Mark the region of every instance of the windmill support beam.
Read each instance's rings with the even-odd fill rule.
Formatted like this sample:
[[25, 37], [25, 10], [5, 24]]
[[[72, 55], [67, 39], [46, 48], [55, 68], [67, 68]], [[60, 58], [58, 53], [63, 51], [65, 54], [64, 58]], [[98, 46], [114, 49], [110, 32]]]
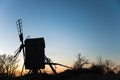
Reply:
[[[57, 65], [61, 66], [71, 69], [73, 68], [62, 64], [56, 63], [50, 63], [52, 65]], [[49, 63], [46, 63], [45, 64], [49, 65]]]

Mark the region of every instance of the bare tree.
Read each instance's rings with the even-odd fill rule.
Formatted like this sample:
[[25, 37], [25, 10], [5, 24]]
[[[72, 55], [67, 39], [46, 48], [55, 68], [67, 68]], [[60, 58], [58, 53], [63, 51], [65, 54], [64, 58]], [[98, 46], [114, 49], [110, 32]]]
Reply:
[[18, 66], [17, 64], [18, 60], [17, 62], [12, 55], [8, 55], [4, 54], [2, 55], [0, 55], [0, 74], [3, 74], [7, 76], [14, 76], [15, 74], [15, 70], [16, 70]]
[[102, 56], [100, 56], [99, 58], [98, 56], [96, 63], [98, 65], [102, 65], [100, 66], [104, 65], [104, 59], [103, 61]]
[[116, 65], [113, 69], [115, 72], [119, 74], [120, 72], [120, 65], [118, 65], [120, 64]]
[[88, 59], [84, 58], [86, 57], [81, 56], [80, 52], [77, 56], [77, 60], [75, 62], [73, 66], [74, 69], [78, 69], [83, 68], [84, 65], [87, 64], [88, 64]]
[[104, 65], [107, 72], [112, 71], [112, 69], [116, 68], [115, 67], [115, 63], [110, 60], [105, 60]]
[[96, 62], [92, 64], [92, 66], [101, 67], [101, 70], [102, 68], [105, 73], [108, 72], [106, 73], [113, 72], [113, 70], [115, 67], [115, 63], [110, 60], [106, 59], [108, 60], [103, 60], [101, 56], [99, 57], [98, 57]]

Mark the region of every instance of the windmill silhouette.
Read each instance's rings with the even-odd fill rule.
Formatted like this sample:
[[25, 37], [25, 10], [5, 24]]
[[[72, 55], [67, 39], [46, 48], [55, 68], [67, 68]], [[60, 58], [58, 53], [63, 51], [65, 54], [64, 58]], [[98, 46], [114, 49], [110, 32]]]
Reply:
[[23, 30], [22, 19], [18, 19], [16, 22], [18, 33], [21, 44], [20, 46], [15, 52], [14, 58], [17, 59], [19, 54], [20, 54], [21, 51], [23, 51], [23, 55], [24, 63], [22, 68], [21, 75], [21, 77], [25, 66], [25, 69], [27, 69], [30, 71], [27, 73], [32, 74], [33, 72], [33, 74], [37, 73], [41, 73], [41, 69], [44, 69], [45, 67], [45, 65], [49, 65], [52, 70], [54, 74], [58, 74], [57, 73], [54, 67], [56, 65], [58, 65], [69, 68], [72, 68], [58, 63], [53, 63], [51, 59], [47, 57], [46, 58], [45, 51], [45, 41], [43, 37], [39, 38], [34, 38], [26, 39], [24, 40], [23, 34]]

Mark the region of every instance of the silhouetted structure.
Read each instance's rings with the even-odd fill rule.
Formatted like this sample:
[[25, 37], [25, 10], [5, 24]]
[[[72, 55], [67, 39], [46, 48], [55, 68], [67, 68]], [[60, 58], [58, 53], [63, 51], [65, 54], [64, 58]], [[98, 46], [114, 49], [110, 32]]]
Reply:
[[[55, 74], [57, 74], [56, 70], [54, 69], [53, 65], [59, 65], [64, 67], [68, 67], [67, 66], [60, 64], [51, 62], [51, 59], [47, 58], [45, 55], [45, 43], [44, 38], [34, 38], [26, 39], [24, 42], [23, 35], [22, 20], [23, 19], [18, 19], [17, 23], [16, 21], [19, 36], [21, 44], [21, 45], [15, 52], [15, 56], [13, 57], [17, 59], [18, 56], [22, 49], [23, 51], [24, 64], [23, 66], [21, 74], [21, 76], [25, 65], [25, 69], [29, 69], [30, 71], [29, 70], [30, 75], [31, 73], [35, 74], [39, 72], [41, 72], [40, 69], [44, 69], [45, 68], [45, 64], [49, 65], [52, 70], [54, 73]], [[70, 68], [69, 66], [68, 68]]]
[[44, 55], [45, 57], [45, 52], [44, 47], [45, 49], [45, 43], [44, 38], [36, 38], [32, 39], [26, 39], [25, 42], [25, 49], [26, 55], [25, 64], [25, 68], [28, 69], [32, 70], [32, 69], [36, 70], [40, 69], [44, 69], [45, 67], [45, 59]]

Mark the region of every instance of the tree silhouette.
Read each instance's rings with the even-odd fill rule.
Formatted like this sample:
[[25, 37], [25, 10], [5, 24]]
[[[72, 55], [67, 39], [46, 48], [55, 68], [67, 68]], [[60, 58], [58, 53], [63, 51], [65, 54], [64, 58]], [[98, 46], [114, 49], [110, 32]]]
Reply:
[[99, 57], [98, 57], [96, 62], [92, 64], [92, 68], [97, 68], [101, 69], [102, 72], [107, 73], [114, 73], [114, 70], [113, 70], [115, 67], [115, 63], [108, 59], [107, 60], [103, 60], [101, 56]]
[[104, 64], [106, 69], [108, 72], [111, 71], [113, 71], [111, 70], [115, 68], [115, 63], [110, 60], [105, 60]]
[[77, 59], [73, 65], [73, 68], [76, 69], [80, 69], [86, 64], [88, 64], [88, 59], [84, 58], [86, 57], [81, 56], [80, 52], [77, 56]]
[[17, 64], [18, 60], [17, 62], [14, 57], [12, 55], [8, 55], [4, 54], [2, 55], [0, 55], [0, 74], [4, 75], [5, 76], [15, 76], [15, 70], [16, 70], [18, 66]]
[[96, 65], [102, 65], [100, 66], [104, 65], [104, 60], [103, 62], [102, 56], [101, 56], [97, 58]]

